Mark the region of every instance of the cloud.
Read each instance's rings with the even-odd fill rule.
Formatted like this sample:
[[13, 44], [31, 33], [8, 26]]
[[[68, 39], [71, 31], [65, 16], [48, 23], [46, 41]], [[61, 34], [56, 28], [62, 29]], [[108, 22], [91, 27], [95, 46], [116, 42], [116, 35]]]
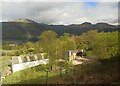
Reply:
[[[77, 3], [79, 2], [24, 2], [20, 1], [22, 2], [2, 2], [2, 15], [3, 13], [2, 19], [5, 20], [11, 20], [21, 18], [25, 18], [33, 20], [37, 22], [39, 22], [49, 24], [74, 24], [72, 23], [79, 24], [88, 21], [92, 23], [103, 22], [109, 23], [111, 24], [115, 24], [115, 22], [112, 22], [118, 19], [118, 17], [117, 2], [95, 2], [95, 5], [91, 7], [89, 6], [93, 5], [91, 3], [81, 2]], [[63, 0], [59, 0], [57, 1], [61, 1]], [[82, 0], [79, 0], [80, 1]]]

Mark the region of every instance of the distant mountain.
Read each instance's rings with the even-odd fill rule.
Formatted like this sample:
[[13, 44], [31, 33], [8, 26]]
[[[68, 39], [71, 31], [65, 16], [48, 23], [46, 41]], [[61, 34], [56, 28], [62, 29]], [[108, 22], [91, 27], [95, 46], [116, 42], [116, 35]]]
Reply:
[[13, 22], [16, 23], [14, 22], [25, 23], [37, 23], [29, 19], [18, 19], [16, 20], [12, 20], [7, 22]]
[[117, 26], [106, 24], [108, 23], [103, 23], [91, 24], [90, 22], [86, 22], [81, 24], [73, 24], [65, 26], [66, 25], [49, 25], [41, 23], [37, 23], [31, 20], [27, 19], [17, 19], [19, 20], [15, 20], [6, 22], [1, 22], [2, 24], [2, 38], [4, 42], [4, 40], [11, 41], [29, 41], [33, 40], [31, 41], [36, 41], [38, 37], [42, 32], [47, 30], [51, 30], [55, 31], [58, 35], [59, 36], [64, 34], [62, 33], [68, 33], [72, 35], [79, 35], [90, 30], [92, 30], [97, 29], [99, 32], [104, 31], [104, 32], [115, 31], [118, 29]]
[[81, 24], [72, 24], [68, 26], [75, 27], [89, 27], [94, 26], [89, 22], [85, 22]]

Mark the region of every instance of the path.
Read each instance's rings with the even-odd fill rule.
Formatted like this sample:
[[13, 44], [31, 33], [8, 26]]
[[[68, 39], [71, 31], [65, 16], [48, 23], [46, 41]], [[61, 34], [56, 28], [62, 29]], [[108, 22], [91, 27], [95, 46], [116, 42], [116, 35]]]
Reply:
[[82, 57], [78, 57], [78, 58], [72, 61], [73, 66], [74, 65], [78, 65], [81, 64], [86, 61], [88, 61], [90, 60]]

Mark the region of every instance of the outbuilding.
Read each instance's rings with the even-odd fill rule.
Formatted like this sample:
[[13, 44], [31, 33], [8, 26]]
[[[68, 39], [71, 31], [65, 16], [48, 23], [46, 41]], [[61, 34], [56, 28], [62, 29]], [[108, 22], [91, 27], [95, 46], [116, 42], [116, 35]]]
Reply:
[[83, 57], [83, 49], [81, 50], [70, 50], [66, 51], [65, 55], [66, 59], [70, 61], [74, 60], [79, 57]]

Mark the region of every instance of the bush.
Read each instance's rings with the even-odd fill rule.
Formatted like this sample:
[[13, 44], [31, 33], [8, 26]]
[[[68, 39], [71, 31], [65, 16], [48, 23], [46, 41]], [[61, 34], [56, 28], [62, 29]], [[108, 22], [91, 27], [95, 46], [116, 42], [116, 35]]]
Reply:
[[17, 51], [13, 54], [16, 56], [20, 56], [20, 52], [18, 51]]
[[45, 71], [46, 67], [47, 69], [46, 65], [42, 64], [44, 65], [39, 65], [33, 68], [35, 71]]

